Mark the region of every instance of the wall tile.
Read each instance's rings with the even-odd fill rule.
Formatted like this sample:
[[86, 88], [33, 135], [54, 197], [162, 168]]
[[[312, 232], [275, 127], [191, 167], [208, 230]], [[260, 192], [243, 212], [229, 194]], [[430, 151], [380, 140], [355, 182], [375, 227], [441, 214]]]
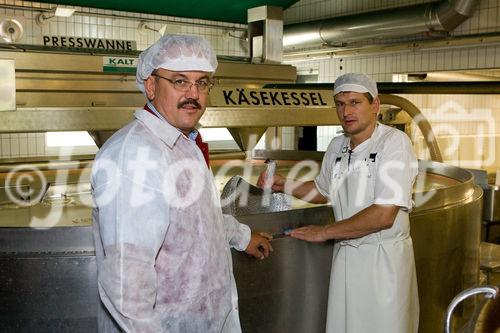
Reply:
[[0, 141], [1, 141], [2, 151], [2, 157], [9, 157], [11, 156], [10, 139], [10, 135], [8, 134], [1, 134]]
[[43, 133], [37, 133], [37, 149], [36, 149], [38, 157], [39, 156], [44, 156], [46, 153], [46, 145], [45, 134]]
[[19, 156], [24, 157], [28, 156], [28, 140], [26, 135], [23, 137], [19, 136]]
[[16, 133], [15, 135], [11, 135], [10, 142], [10, 151], [12, 156], [17, 157], [18, 157], [20, 152], [19, 138]]
[[27, 151], [28, 156], [37, 156], [37, 139], [35, 135], [31, 135], [31, 133], [28, 138], [27, 145], [28, 153]]

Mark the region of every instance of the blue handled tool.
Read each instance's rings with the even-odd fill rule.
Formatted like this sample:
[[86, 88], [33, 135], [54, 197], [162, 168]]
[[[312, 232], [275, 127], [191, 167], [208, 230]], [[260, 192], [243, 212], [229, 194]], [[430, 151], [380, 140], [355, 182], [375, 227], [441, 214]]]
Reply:
[[273, 239], [277, 239], [281, 238], [288, 237], [293, 229], [294, 228], [288, 227], [284, 227], [286, 228], [283, 228], [282, 232], [272, 234], [273, 238]]

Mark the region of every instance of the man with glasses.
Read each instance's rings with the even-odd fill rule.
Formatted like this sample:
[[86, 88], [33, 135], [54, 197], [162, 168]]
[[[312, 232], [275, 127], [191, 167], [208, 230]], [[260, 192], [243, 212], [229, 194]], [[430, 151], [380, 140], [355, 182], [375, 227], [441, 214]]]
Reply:
[[212, 76], [217, 66], [216, 56], [207, 41], [195, 36], [166, 35], [140, 54], [137, 70], [137, 85], [148, 99], [144, 109], [136, 111], [134, 120], [111, 137], [96, 155], [91, 181], [95, 204], [93, 215], [100, 298], [105, 307], [99, 314], [99, 332], [110, 332], [122, 330], [129, 332], [240, 332], [236, 288], [232, 270], [230, 246], [260, 259], [267, 257], [272, 249], [268, 234], [252, 234], [247, 226], [239, 223], [231, 216], [222, 215], [219, 197], [209, 166], [208, 149], [195, 128], [206, 109]]
[[312, 181], [302, 182], [275, 175], [272, 184], [267, 184], [265, 174], [261, 174], [258, 183], [260, 187], [271, 186], [273, 190], [284, 192], [313, 203], [331, 203], [336, 222], [323, 226], [308, 226], [292, 230], [291, 236], [305, 241], [318, 242], [335, 239], [330, 280], [326, 333], [356, 333], [360, 332], [381, 333], [414, 333], [418, 332], [419, 308], [415, 264], [409, 221], [409, 212], [412, 207], [412, 185], [418, 172], [418, 164], [408, 136], [403, 132], [377, 122], [380, 103], [376, 82], [362, 73], [348, 73], [336, 78], [333, 92], [337, 114], [345, 133], [332, 139], [324, 156], [319, 175]]

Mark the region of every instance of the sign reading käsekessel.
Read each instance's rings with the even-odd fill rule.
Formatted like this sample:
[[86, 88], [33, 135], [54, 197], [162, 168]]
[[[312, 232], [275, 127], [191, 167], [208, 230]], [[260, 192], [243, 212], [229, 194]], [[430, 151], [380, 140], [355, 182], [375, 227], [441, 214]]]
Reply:
[[303, 107], [324, 108], [330, 108], [334, 106], [333, 96], [331, 91], [298, 90], [292, 89], [257, 89], [229, 87], [214, 87], [210, 93], [211, 106], [226, 107], [248, 107], [299, 108]]
[[81, 48], [91, 49], [112, 50], [126, 51], [137, 50], [136, 42], [128, 40], [101, 39], [95, 38], [77, 37], [55, 36], [49, 36], [43, 35], [43, 46], [56, 47]]

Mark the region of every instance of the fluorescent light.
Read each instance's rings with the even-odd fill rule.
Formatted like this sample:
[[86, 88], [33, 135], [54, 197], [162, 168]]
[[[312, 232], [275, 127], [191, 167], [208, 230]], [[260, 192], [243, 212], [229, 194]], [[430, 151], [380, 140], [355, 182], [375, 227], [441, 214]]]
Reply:
[[75, 9], [73, 8], [69, 8], [65, 7], [57, 6], [55, 12], [55, 16], [60, 17], [68, 17], [72, 16], [75, 11]]
[[72, 16], [76, 9], [59, 6], [55, 7], [57, 8], [53, 8], [49, 11], [46, 11], [41, 13], [36, 16], [36, 23], [40, 26], [42, 26], [55, 17], [67, 17], [65, 18]]
[[227, 128], [201, 128], [199, 130], [201, 134], [204, 141], [215, 141], [230, 140], [234, 141], [234, 140]]
[[77, 131], [73, 132], [46, 132], [46, 143], [47, 147], [57, 147], [80, 146], [95, 146], [95, 143], [89, 134], [85, 131]]
[[158, 31], [161, 36], [163, 36], [165, 34], [167, 27], [167, 25], [166, 24], [162, 26]]

